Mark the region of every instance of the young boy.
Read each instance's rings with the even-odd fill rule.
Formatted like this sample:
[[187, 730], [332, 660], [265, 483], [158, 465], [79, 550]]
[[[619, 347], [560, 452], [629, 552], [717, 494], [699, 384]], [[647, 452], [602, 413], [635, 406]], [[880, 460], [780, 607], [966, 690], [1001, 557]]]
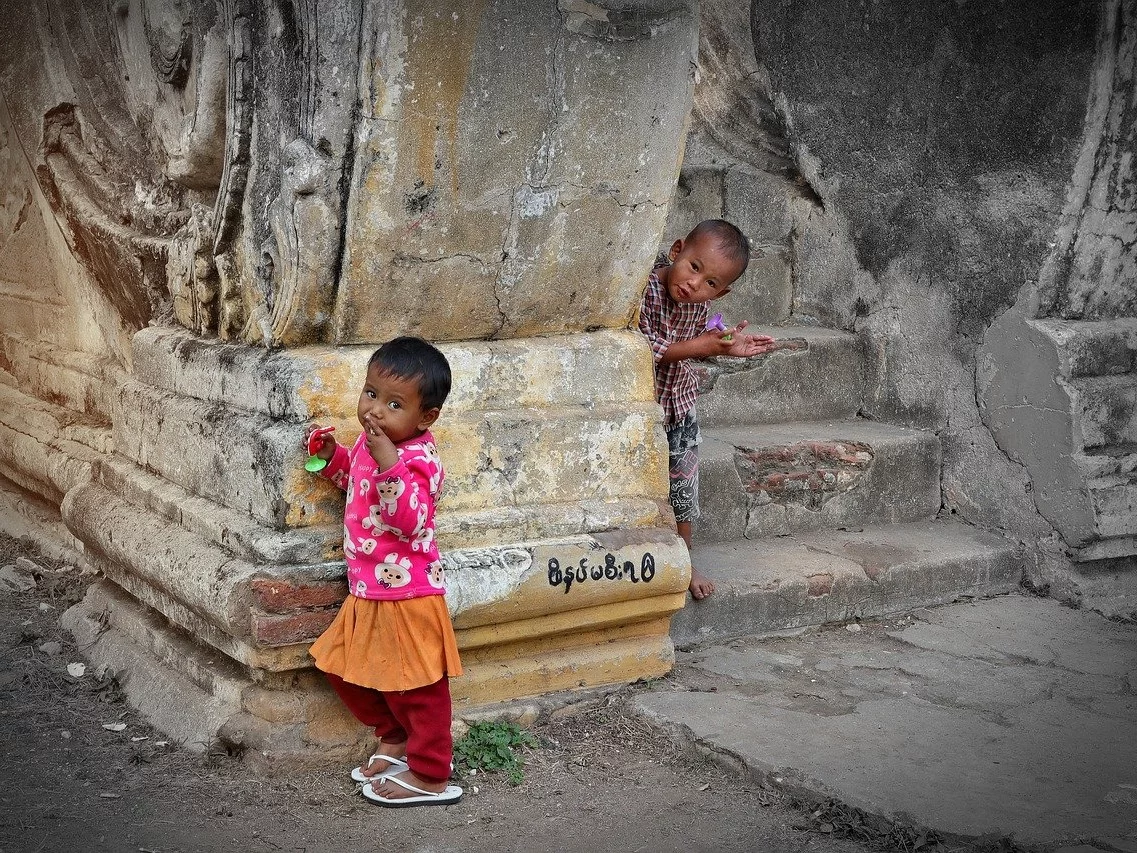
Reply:
[[[719, 356], [750, 357], [770, 351], [775, 340], [767, 336], [742, 334], [747, 324], [746, 320], [726, 331], [708, 329], [708, 303], [725, 295], [734, 281], [745, 271], [749, 260], [749, 242], [737, 227], [724, 220], [707, 220], [698, 224], [684, 239], [674, 241], [664, 263], [660, 263], [651, 271], [641, 304], [639, 328], [651, 345], [655, 363], [655, 387], [657, 399], [663, 407], [669, 450], [670, 502], [675, 514], [679, 535], [691, 550], [692, 522], [699, 517], [698, 494], [698, 446], [700, 439], [696, 416], [697, 380], [689, 360]], [[694, 599], [702, 600], [714, 591], [714, 583], [693, 567], [689, 589]]]
[[451, 706], [448, 678], [463, 674], [454, 633], [444, 599], [445, 579], [434, 537], [434, 508], [445, 475], [430, 431], [451, 388], [451, 371], [443, 354], [421, 338], [401, 337], [384, 344], [371, 357], [357, 404], [357, 417], [362, 431], [350, 450], [313, 426], [309, 431], [309, 448], [326, 466], [310, 460], [311, 466], [347, 492], [344, 520], [344, 548], [350, 592], [334, 622], [311, 647], [311, 655], [349, 710], [379, 737], [378, 748], [367, 763], [350, 771], [366, 798], [385, 807], [450, 804], [462, 798], [462, 787], [448, 784], [452, 763]]

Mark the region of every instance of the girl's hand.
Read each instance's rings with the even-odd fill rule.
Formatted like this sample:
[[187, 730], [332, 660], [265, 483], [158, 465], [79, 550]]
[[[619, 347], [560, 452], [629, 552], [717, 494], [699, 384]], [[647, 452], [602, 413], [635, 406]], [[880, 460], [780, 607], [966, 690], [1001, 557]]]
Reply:
[[399, 459], [397, 450], [389, 438], [375, 422], [369, 414], [364, 416], [363, 425], [365, 429], [365, 439], [368, 450], [372, 457], [379, 466], [381, 472], [393, 468]]
[[[315, 424], [308, 426], [305, 442], [309, 455], [315, 456], [329, 462], [334, 454], [335, 442], [330, 434], [334, 428], [330, 427], [324, 427]], [[321, 433], [316, 436], [312, 435], [318, 432]]]

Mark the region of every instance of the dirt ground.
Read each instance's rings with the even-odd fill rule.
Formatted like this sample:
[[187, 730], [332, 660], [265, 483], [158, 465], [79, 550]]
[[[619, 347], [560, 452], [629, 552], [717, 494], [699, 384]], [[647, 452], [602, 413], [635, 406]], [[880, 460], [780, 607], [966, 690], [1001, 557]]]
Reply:
[[[188, 853], [192, 851], [342, 851], [346, 850], [453, 851], [652, 851], [852, 853], [883, 848], [836, 837], [830, 826], [754, 784], [745, 784], [708, 762], [692, 759], [621, 712], [621, 693], [611, 694], [573, 713], [531, 727], [540, 745], [525, 752], [524, 780], [514, 788], [501, 773], [461, 778], [467, 795], [454, 806], [393, 810], [376, 807], [359, 796], [344, 767], [267, 779], [225, 754], [200, 754], [176, 747], [125, 704], [117, 682], [90, 667], [78, 678], [67, 670], [84, 659], [59, 624], [60, 613], [80, 598], [92, 578], [31, 552], [13, 540], [0, 536], [0, 783], [0, 851], [133, 851], [137, 853]], [[11, 579], [25, 578], [26, 591], [13, 588]]]

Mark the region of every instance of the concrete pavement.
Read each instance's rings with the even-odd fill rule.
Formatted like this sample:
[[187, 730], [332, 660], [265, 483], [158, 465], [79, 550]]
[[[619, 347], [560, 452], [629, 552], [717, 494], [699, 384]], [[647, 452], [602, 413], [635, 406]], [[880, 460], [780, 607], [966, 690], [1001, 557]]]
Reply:
[[746, 638], [681, 653], [673, 676], [634, 698], [639, 712], [653, 723], [783, 789], [817, 800], [833, 798], [866, 811], [959, 837], [1010, 835], [1018, 842], [1054, 850], [1080, 847], [1137, 853], [1137, 626], [1111, 622], [1092, 612], [1069, 609], [1052, 600], [1008, 595], [919, 611], [912, 616], [822, 629], [788, 637]]

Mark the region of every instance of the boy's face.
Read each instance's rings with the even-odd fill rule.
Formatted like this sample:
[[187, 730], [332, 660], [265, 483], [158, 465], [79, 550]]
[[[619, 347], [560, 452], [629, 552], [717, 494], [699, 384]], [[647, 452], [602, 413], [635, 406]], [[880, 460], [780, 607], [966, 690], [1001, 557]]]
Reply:
[[362, 426], [368, 413], [385, 435], [395, 444], [417, 436], [430, 427], [439, 416], [439, 408], [424, 409], [416, 379], [406, 379], [392, 375], [376, 364], [369, 367], [358, 403], [357, 416]]
[[712, 234], [704, 234], [692, 239], [683, 239], [675, 241], [668, 254], [673, 264], [659, 272], [667, 274], [665, 283], [668, 293], [674, 301], [681, 303], [702, 303], [718, 298], [729, 292], [730, 286], [742, 271], [742, 264], [728, 256]]

